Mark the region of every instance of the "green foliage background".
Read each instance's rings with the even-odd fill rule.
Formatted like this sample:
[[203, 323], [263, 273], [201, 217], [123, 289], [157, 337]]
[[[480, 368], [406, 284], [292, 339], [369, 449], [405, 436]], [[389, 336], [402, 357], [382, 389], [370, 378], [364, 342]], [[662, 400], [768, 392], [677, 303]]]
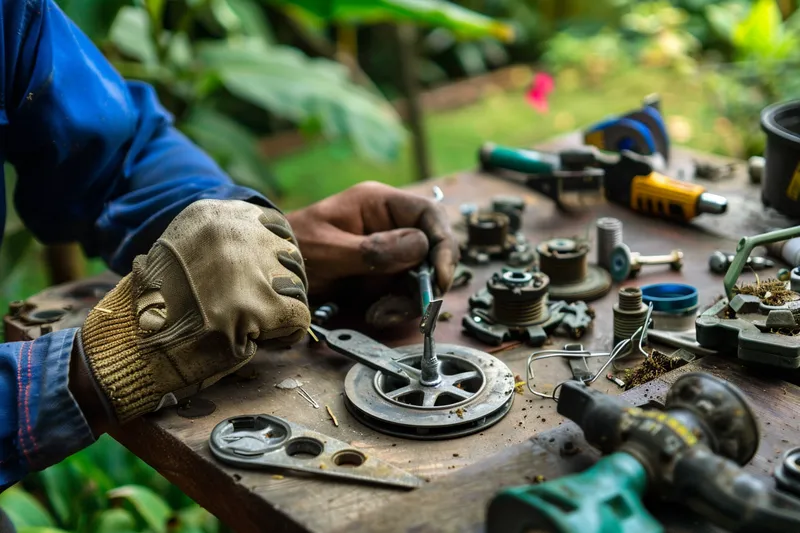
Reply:
[[[488, 91], [474, 104], [452, 111], [428, 114], [426, 121], [434, 173], [443, 174], [475, 166], [475, 149], [485, 140], [522, 147], [637, 106], [644, 93], [660, 92], [667, 116], [676, 119], [675, 140], [696, 148], [737, 156], [760, 153], [764, 142], [758, 126], [758, 113], [767, 103], [799, 95], [800, 18], [795, 1], [621, 0], [461, 0], [461, 7], [447, 2], [398, 1], [166, 0], [59, 0], [60, 4], [126, 76], [152, 82], [182, 130], [211, 153], [236, 181], [268, 193], [286, 208], [298, 208], [368, 178], [402, 186], [411, 180], [413, 166], [404, 128], [387, 98], [400, 95], [394, 44], [387, 37], [387, 22], [412, 22], [422, 27], [417, 52], [421, 61], [420, 82], [427, 86], [484, 73], [504, 65], [534, 62], [555, 75], [556, 85], [547, 115], [539, 115], [526, 105], [522, 89]], [[148, 531], [213, 532], [225, 528], [168, 482], [106, 436], [92, 447], [0, 494], [0, 502], [23, 533], [63, 531]], [[46, 282], [40, 247], [11, 210], [0, 256], [0, 305], [41, 290]], [[305, 149], [269, 162], [258, 148], [260, 137], [297, 128], [307, 137]], [[357, 58], [358, 70], [341, 58], [341, 50]], [[500, 21], [510, 21], [517, 39], [506, 43], [509, 27]], [[8, 197], [13, 187], [13, 169], [7, 169]], [[89, 271], [104, 268], [94, 261]]]

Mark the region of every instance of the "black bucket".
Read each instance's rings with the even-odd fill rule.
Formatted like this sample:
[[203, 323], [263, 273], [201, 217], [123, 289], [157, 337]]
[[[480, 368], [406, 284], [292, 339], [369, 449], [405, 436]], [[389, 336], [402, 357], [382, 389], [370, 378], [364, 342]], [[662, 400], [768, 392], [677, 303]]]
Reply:
[[771, 207], [792, 218], [800, 219], [800, 100], [770, 105], [761, 112], [761, 126], [767, 137], [765, 155], [766, 162], [762, 184], [762, 200], [764, 204]]

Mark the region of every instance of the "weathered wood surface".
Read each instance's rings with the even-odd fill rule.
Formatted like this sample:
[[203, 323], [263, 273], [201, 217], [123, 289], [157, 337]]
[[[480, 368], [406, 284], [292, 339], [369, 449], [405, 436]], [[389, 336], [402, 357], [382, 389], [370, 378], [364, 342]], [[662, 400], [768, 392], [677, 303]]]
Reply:
[[[529, 484], [539, 475], [551, 479], [584, 469], [598, 457], [597, 452], [586, 444], [581, 433], [573, 423], [565, 422], [562, 426], [534, 436], [529, 440], [456, 472], [403, 497], [398, 497], [378, 511], [365, 515], [355, 524], [349, 524], [342, 532], [363, 533], [380, 530], [384, 533], [482, 532], [488, 502], [501, 488]], [[748, 471], [761, 475], [771, 475], [774, 465], [784, 451], [800, 443], [800, 387], [786, 383], [774, 377], [757, 376], [736, 362], [716, 357], [706, 357], [667, 374], [657, 380], [622, 394], [633, 405], [643, 405], [653, 400], [663, 402], [667, 391], [679, 376], [692, 371], [708, 372], [725, 379], [737, 386], [747, 395], [759, 420], [762, 438], [757, 455], [747, 466]], [[658, 509], [656, 513], [670, 532], [695, 532], [718, 531], [687, 511], [675, 513], [675, 506]], [[580, 454], [562, 455], [560, 451], [564, 443], [569, 441], [580, 449]]]
[[[212, 415], [190, 421], [168, 409], [130, 424], [113, 436], [240, 533], [260, 531], [343, 531], [360, 519], [362, 531], [372, 530], [366, 516], [390, 516], [394, 509], [406, 508], [403, 514], [424, 515], [401, 502], [424, 500], [423, 494], [442, 494], [435, 487], [409, 493], [290, 475], [278, 480], [268, 472], [249, 472], [224, 466], [212, 459], [206, 443], [211, 430], [222, 419], [236, 415], [265, 413], [281, 416], [364, 449], [369, 454], [399, 466], [452, 490], [466, 480], [472, 498], [484, 498], [501, 485], [521, 483], [536, 470], [553, 477], [580, 459], [531, 461], [531, 450], [540, 445], [534, 455], [547, 458], [545, 443], [529, 441], [531, 436], [559, 425], [553, 402], [532, 399], [530, 394], [516, 397], [514, 406], [502, 421], [478, 435], [454, 440], [433, 442], [403, 440], [379, 434], [357, 423], [345, 410], [341, 395], [343, 379], [352, 363], [324, 347], [304, 343], [291, 350], [258, 354], [248, 370], [252, 372], [250, 379], [238, 376], [228, 377], [201, 395], [218, 406]], [[598, 216], [614, 216], [626, 223], [624, 236], [633, 251], [654, 255], [679, 246], [686, 255], [686, 266], [681, 273], [670, 272], [666, 267], [651, 267], [630, 283], [639, 285], [665, 281], [685, 281], [698, 287], [702, 304], [710, 302], [722, 292], [722, 279], [707, 270], [707, 257], [716, 249], [734, 250], [738, 236], [756, 233], [781, 221], [759, 211], [758, 192], [741, 172], [732, 181], [708, 185], [747, 206], [721, 217], [702, 217], [695, 224], [683, 226], [641, 217], [619, 206], [599, 203], [569, 215], [560, 212], [547, 200], [510, 182], [472, 172], [466, 172], [434, 181], [445, 191], [444, 203], [454, 221], [458, 221], [458, 206], [464, 202], [486, 202], [493, 194], [520, 194], [528, 204], [523, 228], [532, 241], [585, 234]], [[492, 269], [477, 268], [472, 284], [446, 295], [444, 309], [452, 313], [454, 318], [437, 326], [437, 341], [480, 346], [461, 334], [460, 320], [467, 308], [467, 297], [485, 283]], [[611, 343], [611, 307], [616, 298], [614, 291], [591, 305], [598, 311], [593, 331], [583, 339], [584, 346], [607, 352]], [[565, 361], [552, 359], [537, 366], [537, 387], [545, 389], [570, 376]], [[525, 360], [532, 349], [518, 345], [497, 354], [517, 375], [525, 376]], [[322, 408], [315, 410], [294, 391], [278, 390], [273, 385], [288, 377], [298, 377]], [[393, 346], [421, 343], [415, 323], [380, 339]], [[475, 519], [478, 508], [483, 509], [486, 501], [461, 501], [458, 506]], [[688, 167], [693, 156], [676, 149], [674, 171]], [[446, 504], [435, 509], [428, 501], [424, 511], [432, 517], [444, 516]], [[614, 394], [620, 390], [603, 378], [594, 387]], [[328, 404], [339, 419], [340, 426], [335, 428], [325, 411]], [[415, 185], [415, 191], [429, 196], [431, 182]], [[770, 424], [765, 445], [776, 445], [773, 435], [779, 435]], [[489, 465], [499, 474], [481, 479], [481, 470]], [[547, 147], [561, 148], [575, 139], [560, 139]], [[390, 527], [387, 520], [377, 520], [372, 528]], [[783, 403], [769, 398], [772, 408]], [[760, 456], [764, 466], [770, 457]]]

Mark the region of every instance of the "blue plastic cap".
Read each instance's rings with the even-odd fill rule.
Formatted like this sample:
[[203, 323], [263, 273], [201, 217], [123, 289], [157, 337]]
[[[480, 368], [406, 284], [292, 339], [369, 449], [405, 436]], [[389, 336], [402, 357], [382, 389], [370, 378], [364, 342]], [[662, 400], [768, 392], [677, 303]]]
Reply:
[[698, 305], [698, 292], [696, 288], [690, 285], [673, 283], [659, 283], [641, 287], [642, 295], [642, 299], [644, 303], [652, 303], [654, 310], [675, 313], [680, 312]]

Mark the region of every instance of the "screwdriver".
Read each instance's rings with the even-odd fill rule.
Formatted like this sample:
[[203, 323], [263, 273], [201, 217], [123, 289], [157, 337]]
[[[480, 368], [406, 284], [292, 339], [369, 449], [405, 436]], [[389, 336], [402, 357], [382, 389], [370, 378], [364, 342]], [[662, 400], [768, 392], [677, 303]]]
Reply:
[[674, 179], [655, 171], [650, 157], [624, 150], [618, 154], [600, 151], [591, 146], [554, 153], [515, 149], [487, 143], [480, 148], [480, 161], [483, 169], [507, 169], [529, 174], [528, 185], [532, 184], [537, 175], [558, 176], [558, 171], [598, 168], [603, 170], [605, 195], [608, 200], [628, 207], [635, 211], [659, 217], [688, 221], [702, 213], [721, 214], [727, 210], [727, 201], [724, 197], [707, 192], [703, 186]]

